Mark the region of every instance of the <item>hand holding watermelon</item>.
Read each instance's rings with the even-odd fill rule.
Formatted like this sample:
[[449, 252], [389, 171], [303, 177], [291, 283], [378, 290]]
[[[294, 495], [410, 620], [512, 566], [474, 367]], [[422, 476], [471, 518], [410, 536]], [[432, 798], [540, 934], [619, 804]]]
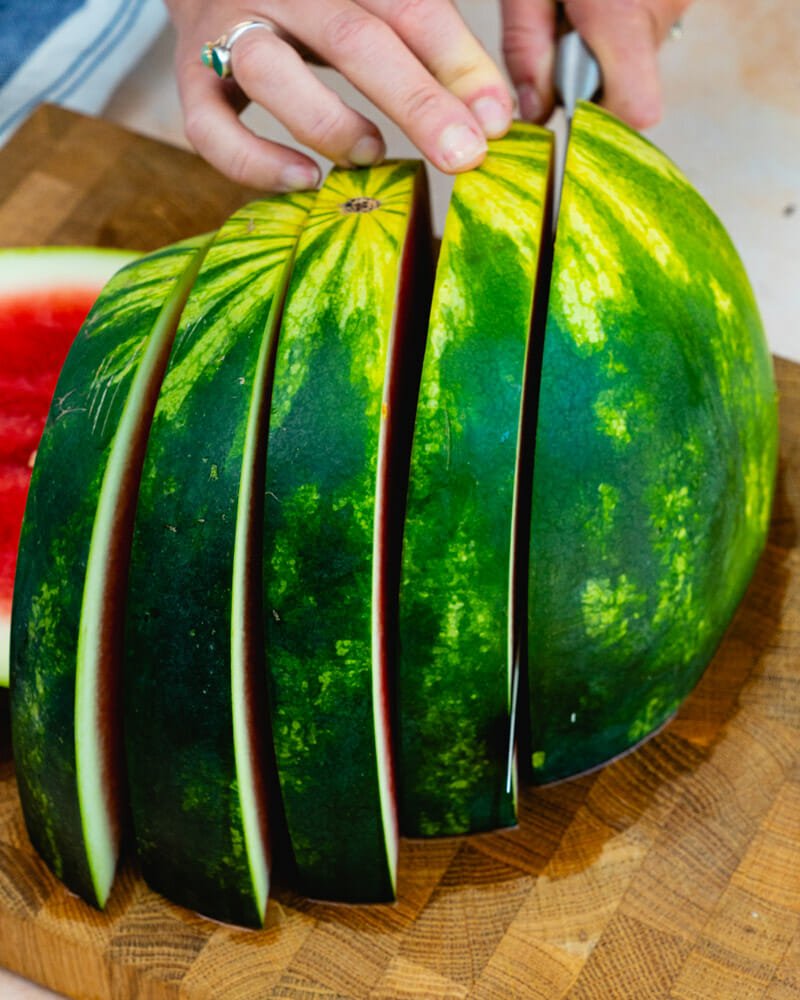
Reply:
[[[345, 103], [302, 62], [305, 54], [336, 69], [397, 124], [434, 166], [449, 174], [476, 167], [487, 154], [486, 140], [504, 135], [511, 124], [512, 97], [500, 71], [449, 0], [419, 0], [403, 3], [381, 0], [302, 0], [286, 6], [267, 0], [246, 9], [235, 0], [167, 0], [178, 35], [176, 64], [187, 135], [198, 152], [230, 178], [264, 190], [285, 191], [316, 187], [321, 176], [315, 162], [300, 151], [253, 134], [237, 116], [252, 101], [266, 108], [301, 144], [344, 167], [379, 163], [386, 153], [384, 140], [374, 123]], [[643, 0], [633, 3], [574, 0], [564, 6], [570, 19], [597, 56], [603, 73], [605, 106], [637, 128], [656, 123], [661, 109], [656, 50], [690, 0]], [[521, 118], [543, 122], [552, 110], [556, 7], [552, 0], [500, 0], [504, 25], [503, 44], [507, 68], [518, 93]]]

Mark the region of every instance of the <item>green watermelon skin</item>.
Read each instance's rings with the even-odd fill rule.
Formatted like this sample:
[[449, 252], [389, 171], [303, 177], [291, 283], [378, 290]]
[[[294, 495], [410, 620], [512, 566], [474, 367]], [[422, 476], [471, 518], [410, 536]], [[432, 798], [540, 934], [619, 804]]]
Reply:
[[645, 140], [594, 105], [580, 106], [573, 123], [557, 233], [539, 398], [534, 471], [529, 602], [529, 671], [533, 779], [544, 783], [591, 769], [635, 745], [670, 718], [706, 667], [747, 585], [765, 541], [776, 469], [777, 441], [776, 393], [771, 363], [755, 301], [740, 261], [719, 221], [673, 164]]
[[[277, 764], [300, 890], [310, 896], [343, 901], [381, 901], [394, 897], [397, 839], [389, 701], [399, 547], [389, 525], [402, 514], [412, 417], [425, 331], [412, 290], [428, 287], [420, 302], [430, 295], [430, 236], [423, 168], [417, 163], [399, 162], [355, 172], [333, 170], [321, 190], [303, 234], [287, 299], [276, 363], [267, 459], [264, 584], [269, 680]], [[394, 468], [395, 480], [386, 484], [387, 470]]]
[[492, 143], [482, 167], [457, 177], [445, 225], [436, 279], [416, 421], [403, 549], [403, 569], [400, 596], [400, 650], [398, 687], [400, 829], [409, 836], [462, 834], [515, 824], [516, 769], [509, 761], [511, 689], [514, 646], [511, 593], [517, 453], [528, 340], [543, 232], [550, 236], [547, 202], [552, 134], [534, 126], [516, 123], [504, 138]]
[[[145, 447], [140, 439], [126, 455], [115, 452], [118, 428], [142, 387], [136, 375], [153, 362], [156, 383], [165, 364], [172, 331], [204, 244], [194, 239], [153, 254], [122, 269], [104, 288], [70, 350], [59, 377], [31, 479], [18, 556], [11, 626], [11, 706], [13, 750], [23, 812], [31, 841], [57, 877], [86, 900], [102, 907], [110, 889], [124, 808], [122, 783], [121, 722], [115, 673], [120, 658], [121, 622], [118, 616], [123, 597], [135, 493], [135, 482], [114, 515], [117, 543], [108, 552], [96, 551], [100, 504], [110, 468], [119, 461], [133, 469], [140, 465]], [[92, 569], [106, 563], [109, 569], [105, 592], [91, 584]], [[83, 637], [88, 613], [100, 608], [109, 610], [95, 624], [100, 631]], [[99, 650], [101, 677], [92, 678], [86, 656]], [[97, 716], [87, 725], [83, 704], [93, 705]], [[78, 766], [88, 745], [89, 751], [82, 779]], [[95, 840], [98, 821], [106, 839]], [[92, 758], [92, 744], [97, 743], [97, 758]]]
[[217, 233], [186, 304], [156, 409], [142, 478], [132, 555], [126, 636], [125, 729], [132, 812], [142, 872], [151, 886], [173, 901], [223, 921], [252, 926], [263, 924], [269, 884], [270, 854], [269, 731], [265, 694], [259, 551], [263, 502], [263, 467], [269, 388], [280, 312], [297, 240], [314, 195], [306, 193], [254, 202], [238, 211]]

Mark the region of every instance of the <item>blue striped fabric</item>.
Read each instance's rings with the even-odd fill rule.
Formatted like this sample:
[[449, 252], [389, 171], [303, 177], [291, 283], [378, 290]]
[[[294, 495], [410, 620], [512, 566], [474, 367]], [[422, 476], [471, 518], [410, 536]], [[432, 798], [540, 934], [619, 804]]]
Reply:
[[30, 54], [70, 15], [83, 5], [83, 0], [38, 0], [34, 3], [19, 3], [14, 0], [0, 0], [0, 87], [22, 65]]
[[132, 69], [166, 23], [166, 12], [161, 0], [39, 0], [0, 0], [0, 144], [41, 102], [57, 103], [88, 114], [99, 112], [123, 77]]

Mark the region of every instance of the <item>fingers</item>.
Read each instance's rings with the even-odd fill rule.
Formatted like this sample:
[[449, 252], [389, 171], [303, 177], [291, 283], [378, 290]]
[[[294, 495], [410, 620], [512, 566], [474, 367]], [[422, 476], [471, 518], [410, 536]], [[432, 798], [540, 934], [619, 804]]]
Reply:
[[[475, 114], [452, 92], [443, 85], [390, 24], [353, 0], [298, 0], [283, 10], [286, 28], [347, 78], [379, 108], [393, 120], [431, 162], [442, 171], [454, 172], [476, 166], [484, 157], [487, 149], [486, 136]], [[480, 61], [462, 63], [458, 59], [439, 61], [452, 68], [456, 62], [464, 71], [453, 76], [465, 90], [482, 78]], [[419, 7], [439, 8], [440, 15], [449, 4], [449, 0], [419, 0]], [[438, 37], [438, 45], [448, 47], [448, 39]], [[418, 41], [424, 32], [418, 31], [413, 37]], [[314, 18], [307, 12], [313, 7]], [[428, 52], [433, 42], [428, 40]]]
[[383, 160], [385, 147], [378, 129], [366, 118], [348, 106], [315, 76], [295, 50], [274, 34], [267, 32], [252, 32], [237, 42], [233, 58], [236, 81], [247, 97], [259, 104], [280, 120], [298, 142], [313, 149], [342, 167], [365, 166]]
[[544, 121], [552, 111], [554, 97], [553, 92], [554, 45], [555, 27], [555, 5], [552, 0], [501, 0], [503, 23], [503, 53], [510, 77], [517, 90], [520, 115], [524, 120], [538, 122]]
[[266, 191], [289, 191], [316, 187], [320, 178], [319, 169], [313, 160], [299, 152], [256, 136], [239, 121], [237, 109], [247, 101], [209, 73], [205, 65], [192, 63], [186, 65], [178, 73], [182, 104], [185, 110], [185, 129], [187, 137], [197, 152], [223, 174], [242, 184]]
[[362, 5], [387, 23], [408, 48], [441, 84], [467, 106], [489, 139], [503, 136], [510, 126], [513, 112], [513, 102], [501, 72], [469, 29], [453, 4], [439, 0], [361, 0]]

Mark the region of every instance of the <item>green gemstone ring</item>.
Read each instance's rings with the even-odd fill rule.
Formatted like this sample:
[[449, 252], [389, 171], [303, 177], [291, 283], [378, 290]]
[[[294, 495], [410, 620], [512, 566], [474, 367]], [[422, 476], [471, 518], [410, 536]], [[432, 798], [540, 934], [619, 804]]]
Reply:
[[267, 30], [280, 35], [278, 27], [270, 22], [258, 20], [247, 20], [237, 24], [230, 31], [213, 42], [208, 42], [203, 45], [201, 52], [201, 59], [203, 63], [214, 71], [220, 78], [226, 78], [232, 76], [232, 48], [234, 43], [250, 30], [258, 28]]

